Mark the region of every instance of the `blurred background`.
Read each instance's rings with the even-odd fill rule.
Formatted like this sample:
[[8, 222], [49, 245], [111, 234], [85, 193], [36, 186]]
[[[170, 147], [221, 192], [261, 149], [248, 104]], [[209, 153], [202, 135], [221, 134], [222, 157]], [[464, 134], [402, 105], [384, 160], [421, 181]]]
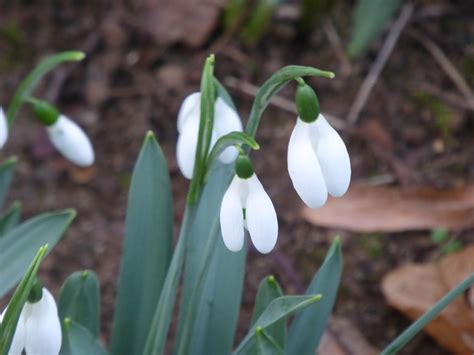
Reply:
[[[120, 258], [128, 187], [135, 158], [147, 129], [155, 132], [167, 158], [174, 190], [176, 227], [181, 220], [188, 181], [180, 175], [175, 158], [177, 112], [184, 97], [198, 89], [203, 61], [210, 52], [216, 55], [216, 75], [230, 92], [245, 122], [257, 89], [273, 72], [288, 64], [312, 66], [336, 72], [336, 79], [311, 78], [306, 81], [317, 91], [322, 111], [345, 140], [352, 160], [353, 180], [350, 192], [342, 199], [330, 199], [324, 208], [311, 211], [305, 208], [291, 185], [286, 166], [287, 144], [295, 121], [294, 84], [288, 86], [277, 95], [265, 114], [256, 137], [263, 149], [253, 155], [256, 171], [276, 206], [281, 230], [276, 250], [267, 257], [250, 250], [240, 322], [241, 334], [249, 322], [258, 283], [265, 275], [274, 274], [287, 293], [302, 292], [319, 266], [334, 235], [342, 236], [345, 268], [335, 309], [320, 354], [375, 354], [463, 277], [474, 271], [474, 93], [474, 3], [469, 1], [427, 0], [414, 1], [376, 0], [343, 1], [331, 0], [216, 0], [18, 1], [0, 0], [0, 103], [5, 107], [20, 81], [43, 56], [64, 50], [77, 49], [88, 53], [83, 63], [62, 66], [45, 79], [35, 95], [52, 101], [66, 114], [77, 121], [92, 138], [98, 160], [93, 168], [78, 169], [59, 156], [50, 144], [45, 131], [24, 108], [1, 158], [14, 154], [20, 156], [10, 200], [24, 200], [24, 216], [71, 207], [79, 213], [67, 235], [43, 264], [40, 277], [55, 293], [69, 273], [84, 268], [97, 270], [102, 286], [102, 328], [104, 340], [110, 332], [115, 286]], [[404, 349], [405, 354], [471, 353], [474, 348], [474, 291], [457, 300], [443, 315]]]

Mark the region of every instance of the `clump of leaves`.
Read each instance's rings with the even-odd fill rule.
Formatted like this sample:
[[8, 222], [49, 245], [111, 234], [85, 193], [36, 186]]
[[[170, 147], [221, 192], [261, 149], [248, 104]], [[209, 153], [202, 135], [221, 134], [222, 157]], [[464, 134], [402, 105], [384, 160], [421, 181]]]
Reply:
[[431, 241], [438, 246], [441, 254], [445, 255], [460, 251], [464, 248], [464, 244], [454, 236], [450, 236], [448, 230], [443, 228], [439, 228], [432, 231], [430, 237]]

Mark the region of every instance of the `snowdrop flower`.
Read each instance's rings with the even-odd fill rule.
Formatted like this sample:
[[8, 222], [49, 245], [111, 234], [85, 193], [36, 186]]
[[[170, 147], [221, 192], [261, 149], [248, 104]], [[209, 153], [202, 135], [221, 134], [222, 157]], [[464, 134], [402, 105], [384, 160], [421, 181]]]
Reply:
[[[177, 145], [177, 163], [182, 173], [186, 178], [191, 179], [193, 174], [195, 155], [197, 146], [200, 120], [200, 104], [201, 94], [198, 92], [190, 95], [185, 98], [178, 114], [178, 119], [177, 126], [179, 135]], [[243, 129], [241, 121], [236, 111], [229, 106], [222, 98], [218, 97], [215, 103], [214, 123], [211, 142], [211, 147], [222, 136], [234, 131], [242, 131]], [[237, 156], [238, 152], [235, 147], [229, 147], [222, 152], [219, 158], [223, 163], [230, 163], [234, 161]]]
[[9, 353], [9, 355], [21, 355], [23, 348], [27, 355], [58, 355], [60, 350], [62, 339], [61, 327], [56, 304], [54, 298], [46, 288], [42, 288], [42, 295], [40, 300], [34, 303], [26, 302], [23, 308]]
[[[246, 155], [239, 155], [236, 164], [236, 174], [223, 197], [220, 212], [220, 220], [221, 232], [224, 243], [229, 250], [236, 252], [242, 249], [244, 242], [244, 228], [248, 230], [252, 241], [256, 249], [260, 252], [265, 254], [270, 252], [276, 244], [278, 232], [278, 223], [276, 213], [273, 204], [253, 170], [250, 160]], [[239, 163], [241, 166], [239, 170]]]
[[0, 109], [0, 149], [3, 147], [7, 140], [8, 136], [8, 124], [7, 119], [1, 106]]
[[73, 163], [79, 166], [84, 167], [91, 166], [94, 162], [94, 151], [91, 143], [85, 132], [73, 121], [64, 115], [60, 115], [55, 123], [46, 127], [50, 140], [57, 150], [65, 157]]
[[297, 104], [299, 115], [297, 122], [290, 139], [288, 150], [288, 171], [295, 189], [303, 201], [311, 208], [321, 207], [326, 202], [328, 194], [337, 197], [344, 195], [349, 186], [351, 175], [351, 168], [349, 154], [343, 141], [337, 132], [332, 128], [323, 115], [319, 113], [319, 105], [313, 90], [314, 97], [308, 94], [305, 98], [316, 99], [316, 110], [305, 110], [305, 103], [303, 99], [298, 102], [298, 91], [297, 95]]

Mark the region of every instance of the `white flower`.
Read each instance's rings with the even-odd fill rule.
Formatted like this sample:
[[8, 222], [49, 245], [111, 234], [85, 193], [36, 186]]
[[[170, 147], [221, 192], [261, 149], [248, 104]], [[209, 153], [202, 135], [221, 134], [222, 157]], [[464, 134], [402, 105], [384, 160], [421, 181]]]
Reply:
[[339, 135], [329, 124], [321, 113], [315, 122], [307, 123], [298, 118], [290, 139], [288, 150], [288, 170], [295, 189], [303, 201], [311, 208], [321, 207], [326, 202], [328, 193], [335, 197], [339, 197], [346, 193], [349, 186], [351, 175], [351, 168], [349, 154], [343, 141]]
[[47, 127], [48, 134], [53, 144], [62, 155], [75, 164], [79, 166], [84, 167], [92, 165], [94, 161], [94, 151], [91, 143], [88, 137], [82, 129], [73, 121], [63, 115], [60, 115], [57, 121], [52, 125]]
[[262, 253], [269, 253], [274, 247], [276, 243], [278, 234], [278, 225], [277, 216], [272, 202], [254, 173], [249, 179], [243, 179], [235, 176], [223, 197], [220, 212], [220, 221], [221, 231], [224, 243], [229, 250], [234, 251], [238, 251], [242, 249], [244, 242], [244, 227], [248, 230], [252, 241], [256, 249]]
[[7, 140], [8, 136], [8, 124], [7, 119], [1, 106], [0, 109], [0, 149], [3, 147]]
[[[186, 178], [191, 179], [193, 173], [195, 156], [198, 138], [200, 118], [200, 104], [201, 94], [198, 92], [190, 95], [185, 98], [178, 114], [178, 119], [177, 126], [179, 135], [177, 145], [177, 163], [182, 173]], [[215, 103], [214, 125], [212, 133], [211, 146], [222, 136], [234, 131], [242, 131], [243, 129], [241, 121], [238, 115], [222, 98], [218, 97]], [[236, 147], [229, 147], [222, 152], [219, 158], [223, 163], [230, 163], [234, 161], [238, 154]]]
[[[62, 339], [61, 327], [56, 304], [54, 298], [46, 288], [42, 288], [42, 297], [37, 303], [25, 303], [19, 319], [11, 347], [8, 355], [21, 355], [23, 348], [27, 355], [58, 355], [60, 350]], [[1, 317], [3, 320], [3, 313]]]

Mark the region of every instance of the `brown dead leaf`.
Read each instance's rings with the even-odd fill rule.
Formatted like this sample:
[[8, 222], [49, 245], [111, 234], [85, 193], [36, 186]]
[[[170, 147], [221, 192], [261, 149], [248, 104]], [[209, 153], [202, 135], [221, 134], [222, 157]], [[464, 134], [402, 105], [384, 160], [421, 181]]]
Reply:
[[155, 1], [148, 1], [141, 14], [140, 22], [146, 31], [154, 37], [158, 44], [165, 45], [170, 45], [178, 42], [182, 42], [186, 45], [193, 48], [202, 46], [206, 41], [217, 24], [221, 10], [228, 1], [222, 0], [157, 0]]
[[426, 187], [397, 187], [353, 185], [342, 198], [329, 198], [328, 202], [320, 209], [303, 208], [303, 218], [316, 225], [328, 227], [334, 227], [356, 232], [364, 233], [377, 231], [388, 232], [442, 228], [447, 228], [453, 230], [460, 230], [474, 227], [474, 184], [446, 190], [442, 190]]
[[[400, 311], [410, 319], [415, 320], [428, 310], [441, 298], [463, 279], [474, 272], [474, 244], [458, 253], [448, 255], [439, 261], [425, 264], [409, 264], [401, 267], [389, 273], [382, 282], [382, 290], [389, 304]], [[474, 350], [474, 311], [470, 306], [466, 297], [459, 297], [453, 302], [435, 319], [426, 326], [425, 331], [446, 349], [457, 354], [472, 354]]]

